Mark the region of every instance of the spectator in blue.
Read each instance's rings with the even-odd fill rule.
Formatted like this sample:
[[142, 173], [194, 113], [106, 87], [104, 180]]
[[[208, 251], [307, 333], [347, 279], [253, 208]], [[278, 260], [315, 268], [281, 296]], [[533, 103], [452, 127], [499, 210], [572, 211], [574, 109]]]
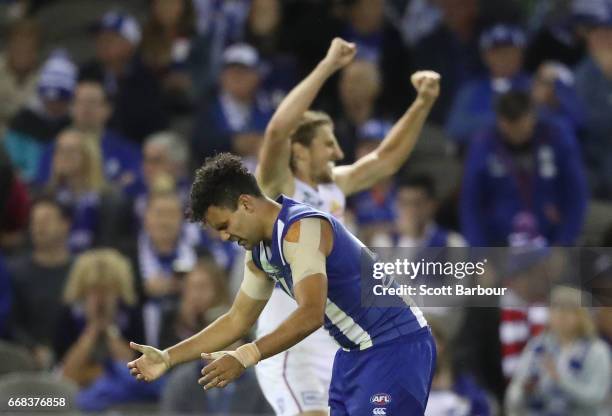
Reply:
[[[103, 168], [106, 179], [120, 187], [126, 187], [134, 183], [138, 177], [141, 163], [141, 157], [138, 148], [125, 138], [107, 127], [107, 123], [112, 111], [112, 106], [102, 84], [95, 80], [82, 80], [77, 85], [71, 107], [72, 128], [82, 132], [86, 139], [94, 142], [96, 147], [100, 148], [103, 160]], [[54, 152], [54, 144], [47, 148], [40, 161], [37, 180], [39, 184], [45, 183], [49, 177], [51, 169], [52, 156]]]
[[161, 181], [170, 182], [170, 186], [176, 189], [184, 207], [186, 208], [189, 200], [190, 181], [187, 175], [188, 159], [188, 149], [184, 139], [174, 131], [160, 131], [148, 137], [143, 146], [143, 160], [138, 180], [131, 186], [126, 189], [126, 193], [132, 200], [133, 213], [138, 221], [138, 229], [142, 221], [146, 208], [148, 195], [154, 190], [157, 179], [161, 177]]
[[540, 65], [533, 79], [531, 93], [532, 99], [539, 111], [554, 117], [558, 118], [559, 122], [566, 123], [571, 130], [577, 135], [582, 132], [585, 121], [585, 109], [584, 104], [577, 94], [575, 87], [575, 79], [571, 70], [561, 63], [552, 61], [546, 61]]
[[[350, 205], [355, 217], [359, 231], [359, 236], [367, 245], [375, 235], [388, 232], [392, 229], [396, 216], [394, 203], [395, 199], [395, 188], [393, 178], [387, 178], [365, 191], [359, 193], [351, 198]], [[359, 159], [375, 150], [391, 128], [392, 124], [383, 120], [372, 119], [366, 122], [357, 132], [357, 139], [356, 158]]]
[[179, 272], [191, 269], [196, 263], [196, 247], [199, 243], [200, 231], [196, 225], [184, 221], [183, 206], [179, 197], [174, 189], [158, 182], [148, 198], [144, 220], [144, 228], [138, 237], [137, 256], [137, 266], [144, 290], [145, 300], [143, 311], [146, 342], [151, 345], [159, 346], [159, 337], [161, 321], [163, 314], [176, 306], [182, 283]]
[[562, 246], [575, 244], [582, 228], [587, 204], [588, 193], [579, 150], [573, 132], [562, 125], [537, 114], [527, 93], [518, 91], [511, 91], [499, 97], [496, 106], [496, 123], [472, 141], [466, 161], [460, 211], [462, 232], [471, 246], [502, 246], [537, 242]]
[[405, 1], [401, 0], [388, 2], [386, 11], [387, 15], [401, 33], [404, 43], [410, 47], [416, 45], [421, 39], [430, 34], [438, 28], [442, 22], [442, 14], [437, 4], [437, 0], [423, 0]]
[[454, 100], [446, 125], [446, 129], [450, 137], [461, 146], [466, 145], [471, 138], [482, 129], [493, 122], [495, 118], [494, 102], [497, 95], [506, 92], [511, 89], [527, 89], [529, 85], [529, 76], [523, 72], [523, 55], [526, 39], [524, 32], [519, 27], [503, 24], [498, 24], [487, 29], [482, 33], [479, 44], [483, 60], [488, 71], [487, 75], [469, 82], [460, 88]]
[[251, 0], [233, 0], [229, 1], [217, 0], [192, 0], [194, 8], [197, 31], [198, 35], [195, 40], [203, 51], [196, 56], [198, 62], [193, 62], [200, 68], [206, 69], [199, 72], [193, 79], [194, 86], [198, 97], [202, 97], [215, 87], [217, 78], [223, 66], [223, 51], [227, 46], [240, 41], [244, 37], [245, 25], [250, 8]]
[[13, 164], [22, 178], [27, 182], [31, 182], [36, 178], [39, 162], [46, 147], [55, 137], [59, 132], [69, 124], [69, 105], [73, 95], [77, 76], [77, 70], [64, 51], [58, 51], [52, 53], [42, 67], [39, 80], [37, 85], [38, 99], [17, 113], [9, 123], [9, 127], [4, 139], [4, 144]]
[[299, 82], [296, 56], [291, 49], [290, 38], [282, 24], [283, 14], [283, 3], [278, 0], [253, 0], [251, 4], [249, 14], [246, 22], [244, 38], [247, 43], [255, 47], [259, 53], [261, 58], [260, 70], [262, 79], [261, 86], [272, 108], [276, 108], [285, 95]]
[[407, 83], [409, 70], [408, 53], [402, 41], [400, 33], [387, 20], [385, 16], [385, 0], [355, 0], [350, 2], [347, 12], [347, 23], [344, 30], [340, 32], [341, 37], [347, 41], [355, 43], [357, 47], [357, 54], [356, 59], [370, 61], [378, 67], [382, 77], [381, 102], [384, 106], [386, 111], [397, 112], [399, 108], [408, 107], [410, 98], [410, 94], [397, 94], [396, 85], [403, 85]]
[[149, 15], [144, 27], [141, 51], [144, 64], [152, 71], [160, 83], [161, 87], [164, 110], [175, 116], [184, 115], [190, 111], [195, 97], [193, 93], [192, 77], [199, 77], [201, 72], [205, 72], [208, 68], [198, 67], [192, 67], [194, 55], [199, 55], [206, 52], [208, 48], [202, 50], [199, 46], [201, 42], [194, 42], [194, 37], [196, 33], [194, 9], [192, 0], [154, 0], [149, 3]]
[[82, 388], [76, 399], [77, 406], [82, 410], [99, 411], [115, 404], [141, 400], [156, 400], [161, 387], [161, 382], [145, 386], [131, 381], [125, 363], [133, 359], [133, 353], [129, 348], [127, 339], [143, 339], [141, 310], [137, 305], [137, 296], [133, 274], [129, 261], [117, 251], [110, 249], [94, 249], [81, 254], [76, 260], [70, 272], [63, 294], [63, 307], [57, 331], [56, 350], [61, 360], [61, 376], [75, 382]]
[[378, 235], [371, 244], [377, 247], [461, 247], [466, 246], [466, 242], [462, 236], [437, 224], [435, 218], [438, 203], [434, 181], [428, 174], [416, 174], [401, 178], [396, 183], [396, 189], [394, 203], [396, 220], [392, 229], [386, 234]]
[[74, 129], [66, 129], [59, 134], [57, 138], [52, 161], [52, 168], [49, 180], [46, 184], [47, 191], [52, 194], [62, 203], [70, 207], [72, 211], [72, 224], [69, 241], [70, 248], [74, 252], [79, 252], [97, 245], [113, 245], [117, 243], [117, 239], [124, 230], [117, 223], [121, 216], [122, 199], [120, 193], [107, 185], [102, 169], [102, 159], [100, 153], [100, 149], [81, 132]]
[[161, 88], [159, 83], [152, 72], [142, 63], [142, 59], [136, 52], [141, 39], [141, 33], [139, 24], [132, 16], [114, 11], [110, 11], [103, 15], [97, 26], [97, 33], [95, 41], [95, 59], [87, 63], [80, 68], [79, 79], [95, 79], [102, 83], [113, 104], [113, 112], [108, 126], [129, 139], [140, 143], [146, 136], [158, 130], [165, 128], [167, 124], [166, 114], [163, 110]]
[[612, 98], [612, 33], [612, 6], [608, 0], [585, 2], [580, 16], [583, 23], [588, 52], [588, 54], [576, 69], [576, 89], [586, 108], [586, 130], [584, 140], [584, 150], [589, 170], [591, 185], [596, 197], [612, 199], [612, 134], [612, 116]]
[[442, 13], [443, 22], [429, 35], [419, 40], [412, 50], [413, 60], [412, 64], [415, 70], [427, 68], [438, 72], [443, 80], [445, 93], [441, 95], [431, 113], [429, 120], [437, 124], [444, 125], [454, 97], [459, 89], [464, 83], [485, 73], [480, 57], [478, 42], [482, 25], [481, 8], [479, 0], [441, 0], [436, 2]]
[[223, 67], [219, 79], [218, 91], [208, 100], [201, 105], [196, 116], [192, 142], [192, 153], [195, 164], [201, 164], [205, 158], [217, 152], [231, 151], [250, 160], [253, 168], [264, 130], [271, 116], [271, 109], [267, 106], [259, 93], [260, 78], [259, 67], [260, 61], [258, 53], [252, 46], [245, 44], [234, 44], [225, 50], [223, 56]]
[[586, 294], [572, 287], [566, 286], [557, 286], [552, 290], [551, 297], [550, 320], [547, 330], [531, 340], [521, 354], [516, 370], [506, 393], [506, 414], [510, 416], [530, 414], [549, 415], [555, 414], [578, 415], [604, 415], [610, 412], [609, 402], [612, 368], [612, 356], [609, 346], [598, 336], [591, 312], [585, 305]]
[[0, 254], [0, 338], [8, 338], [9, 332], [9, 320], [12, 304], [12, 294], [10, 278], [2, 257]]

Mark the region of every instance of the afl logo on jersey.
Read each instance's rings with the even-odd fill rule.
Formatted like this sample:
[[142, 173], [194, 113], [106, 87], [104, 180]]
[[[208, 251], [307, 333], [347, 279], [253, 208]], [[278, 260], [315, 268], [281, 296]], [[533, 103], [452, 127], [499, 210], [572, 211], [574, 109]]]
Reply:
[[389, 404], [391, 401], [391, 397], [389, 394], [383, 393], [377, 393], [379, 394], [374, 394], [370, 399], [371, 404], [373, 404], [379, 406], [383, 406]]

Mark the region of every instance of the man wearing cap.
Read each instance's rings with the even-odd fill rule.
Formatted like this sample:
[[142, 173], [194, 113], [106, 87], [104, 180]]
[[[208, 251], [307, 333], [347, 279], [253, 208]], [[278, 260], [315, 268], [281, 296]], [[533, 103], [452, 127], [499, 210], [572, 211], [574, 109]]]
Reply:
[[575, 9], [576, 17], [584, 33], [588, 50], [588, 54], [576, 69], [576, 90], [585, 105], [586, 115], [585, 155], [587, 157], [591, 183], [595, 196], [612, 200], [612, 153], [610, 149], [612, 145], [612, 137], [610, 133], [612, 129], [612, 95], [612, 2], [608, 0], [585, 2], [576, 2]]
[[494, 97], [511, 89], [527, 89], [529, 85], [529, 78], [523, 71], [523, 53], [526, 41], [525, 33], [519, 27], [503, 24], [499, 24], [485, 30], [481, 36], [479, 44], [483, 60], [488, 70], [488, 76], [475, 80], [464, 85], [458, 92], [454, 100], [446, 125], [446, 129], [450, 137], [460, 145], [466, 145], [478, 131], [494, 121]]
[[96, 27], [95, 54], [94, 60], [80, 67], [79, 79], [94, 79], [102, 83], [113, 104], [114, 110], [108, 125], [126, 137], [139, 143], [148, 135], [154, 132], [166, 128], [167, 120], [162, 107], [161, 94], [161, 87], [152, 73], [144, 66], [136, 53], [141, 37], [140, 25], [132, 16], [114, 11], [110, 11], [103, 15]]
[[222, 57], [223, 67], [219, 77], [217, 93], [198, 110], [192, 141], [192, 153], [198, 166], [206, 157], [218, 152], [231, 151], [247, 159], [247, 163], [255, 160], [261, 139], [266, 126], [271, 116], [271, 111], [258, 94], [261, 77], [259, 71], [260, 60], [257, 51], [250, 45], [242, 43], [232, 45], [225, 50]]
[[466, 160], [460, 211], [462, 232], [471, 246], [490, 246], [554, 245], [567, 246], [575, 244], [582, 228], [587, 204], [587, 192], [583, 168], [576, 138], [571, 129], [537, 113], [527, 92], [511, 91], [500, 96], [495, 106], [496, 116], [495, 124], [483, 131], [481, 135], [472, 141]]
[[17, 113], [10, 123], [5, 137], [4, 144], [13, 164], [18, 170], [21, 177], [28, 182], [33, 180], [37, 172], [39, 161], [46, 146], [59, 132], [69, 124], [69, 108], [76, 82], [76, 68], [64, 51], [58, 50], [51, 54], [42, 67], [37, 87], [37, 100]]

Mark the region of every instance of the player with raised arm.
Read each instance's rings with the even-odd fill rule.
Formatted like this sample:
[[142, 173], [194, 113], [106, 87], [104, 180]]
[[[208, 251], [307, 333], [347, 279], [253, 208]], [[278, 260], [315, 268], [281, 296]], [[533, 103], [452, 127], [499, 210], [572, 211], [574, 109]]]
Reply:
[[[376, 150], [350, 165], [334, 166], [335, 162], [344, 157], [333, 132], [333, 121], [323, 112], [308, 111], [320, 90], [329, 77], [352, 61], [356, 53], [356, 46], [336, 37], [332, 42], [326, 55], [313, 71], [289, 93], [279, 106], [267, 127], [256, 174], [260, 187], [267, 196], [274, 198], [282, 194], [331, 214], [339, 219], [343, 218], [346, 197], [370, 187], [381, 180], [395, 174], [405, 162], [413, 149], [427, 117], [439, 93], [439, 75], [431, 71], [418, 71], [410, 78], [419, 95], [393, 127]], [[333, 358], [338, 346], [321, 328], [297, 346], [273, 357], [255, 368], [261, 389], [278, 416], [300, 415], [318, 416], [327, 415], [327, 393], [331, 378]], [[257, 334], [262, 335], [275, 329], [285, 317], [296, 308], [295, 302], [276, 287], [258, 322]]]
[[[211, 158], [197, 171], [191, 194], [192, 218], [217, 230], [224, 239], [236, 242], [247, 250], [244, 280], [230, 310], [199, 333], [163, 351], [147, 346], [130, 343], [132, 348], [143, 354], [127, 365], [138, 380], [153, 381], [174, 365], [201, 357], [213, 361], [202, 370], [203, 377], [198, 382], [206, 388], [223, 387], [241, 375], [245, 369], [292, 347], [323, 325], [341, 347], [336, 356], [330, 391], [331, 415], [369, 416], [373, 414], [400, 415], [424, 415], [435, 365], [435, 346], [428, 326], [420, 310], [414, 306], [403, 308], [383, 308], [361, 303], [361, 274], [363, 244], [333, 216], [281, 195], [276, 202], [264, 196], [255, 179], [236, 156], [225, 153]], [[297, 302], [297, 309], [286, 315], [279, 326], [269, 333], [233, 351], [221, 351], [243, 336], [256, 321], [272, 292], [276, 283]]]

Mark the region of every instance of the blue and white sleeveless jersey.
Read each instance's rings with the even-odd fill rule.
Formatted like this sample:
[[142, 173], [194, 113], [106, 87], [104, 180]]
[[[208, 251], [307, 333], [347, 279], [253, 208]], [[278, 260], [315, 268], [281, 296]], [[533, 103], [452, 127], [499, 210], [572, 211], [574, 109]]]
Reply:
[[283, 205], [274, 226], [273, 237], [270, 246], [262, 242], [252, 250], [253, 263], [271, 278], [290, 296], [294, 299], [293, 282], [290, 266], [285, 260], [282, 247], [284, 238], [292, 223], [306, 217], [318, 217], [326, 219], [331, 225], [334, 239], [333, 248], [326, 261], [326, 269], [328, 285], [324, 327], [342, 348], [350, 350], [363, 349], [412, 333], [428, 325], [422, 313], [416, 306], [395, 308], [369, 307], [361, 304], [361, 281], [362, 251], [366, 246], [354, 236], [336, 219], [332, 215], [319, 211], [308, 205], [297, 202], [282, 195], [277, 201]]

